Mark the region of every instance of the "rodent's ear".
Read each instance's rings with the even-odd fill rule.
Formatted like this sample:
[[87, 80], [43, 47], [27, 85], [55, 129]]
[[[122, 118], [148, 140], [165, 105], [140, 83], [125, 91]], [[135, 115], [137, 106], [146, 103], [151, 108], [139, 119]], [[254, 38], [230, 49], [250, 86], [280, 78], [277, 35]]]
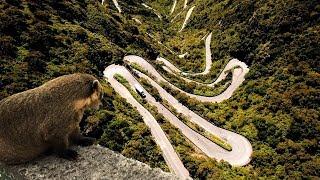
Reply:
[[99, 86], [99, 81], [98, 80], [94, 80], [92, 83], [92, 89], [94, 90], [98, 90]]

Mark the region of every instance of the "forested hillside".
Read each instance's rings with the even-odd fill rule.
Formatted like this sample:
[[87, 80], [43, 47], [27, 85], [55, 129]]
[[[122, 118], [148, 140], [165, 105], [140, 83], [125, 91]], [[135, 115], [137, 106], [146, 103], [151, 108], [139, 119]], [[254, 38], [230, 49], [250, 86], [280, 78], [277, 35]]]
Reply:
[[[187, 52], [191, 55], [179, 59], [174, 53], [164, 52], [164, 56], [168, 57], [183, 70], [198, 72], [203, 71], [204, 63], [204, 44], [201, 38], [209, 32], [213, 33], [211, 48], [214, 60], [213, 69], [217, 75], [226, 62], [225, 60], [231, 57], [240, 59], [250, 66], [250, 71], [244, 83], [230, 100], [221, 103], [207, 104], [186, 100], [186, 96], [180, 93], [175, 96], [199, 114], [224, 128], [230, 129], [247, 137], [252, 144], [254, 150], [252, 160], [249, 166], [256, 176], [286, 178], [319, 177], [319, 141], [320, 130], [319, 113], [320, 91], [319, 87], [320, 53], [320, 3], [315, 1], [213, 1], [199, 0], [190, 2], [189, 7], [195, 6], [190, 21], [182, 33], [178, 32], [184, 19], [183, 15], [178, 16], [172, 23], [164, 24], [166, 28], [159, 33], [159, 29], [154, 29], [154, 34], [161, 34], [160, 40], [166, 45], [181, 54]], [[149, 1], [156, 8], [163, 8], [164, 1]], [[179, 13], [179, 9], [166, 18], [170, 19]], [[212, 77], [201, 77], [204, 81]], [[186, 13], [187, 7], [181, 14]], [[180, 12], [182, 8], [180, 4]]]
[[[182, 70], [190, 72], [201, 72], [204, 68], [204, 44], [202, 38], [212, 31], [211, 47], [213, 62], [209, 75], [194, 78], [200, 81], [215, 79], [229, 58], [237, 58], [247, 64], [250, 69], [242, 86], [233, 94], [232, 98], [221, 103], [202, 103], [186, 98], [184, 94], [171, 93], [184, 104], [201, 116], [219, 126], [238, 133], [248, 138], [253, 147], [252, 161], [245, 167], [232, 167], [225, 162], [219, 163], [205, 156], [191, 145], [180, 132], [158, 117], [162, 127], [176, 147], [192, 177], [196, 179], [210, 179], [259, 178], [315, 179], [320, 177], [320, 104], [320, 3], [316, 0], [301, 1], [297, 0], [280, 1], [262, 0], [255, 1], [207, 0], [189, 1], [186, 9], [182, 0], [178, 0], [176, 10], [169, 15], [173, 1], [169, 0], [146, 1], [118, 1], [123, 12], [119, 14], [113, 3], [108, 1], [103, 6], [100, 1], [90, 0], [69, 1], [37, 0], [28, 1], [20, 0], [1, 0], [0, 9], [0, 100], [8, 96], [40, 85], [48, 80], [61, 75], [76, 72], [84, 72], [93, 74], [102, 79], [102, 70], [112, 63], [123, 64], [122, 58], [128, 54], [138, 55], [152, 61], [160, 54]], [[147, 163], [152, 166], [168, 170], [164, 160], [141, 116], [104, 82], [105, 91], [107, 95], [104, 99], [104, 107], [99, 112], [87, 112], [82, 125], [84, 133], [100, 138], [100, 144], [125, 155]], [[182, 32], [178, 33], [187, 12], [193, 5], [195, 7], [188, 23]], [[162, 21], [151, 11], [142, 6], [143, 2], [155, 9], [162, 15]], [[177, 54], [181, 54], [189, 52], [184, 58], [178, 58]], [[177, 84], [183, 88], [193, 87], [186, 84]], [[138, 23], [131, 18], [138, 18], [143, 24]], [[169, 76], [176, 84], [180, 82]], [[155, 38], [150, 38], [146, 33], [151, 34]]]
[[99, 123], [99, 128], [91, 127], [95, 131], [89, 135], [102, 138], [100, 144], [108, 147], [125, 155], [150, 164], [151, 166], [166, 169], [165, 163], [147, 127], [143, 122], [140, 115], [119, 96], [114, 93], [102, 78], [104, 68], [113, 63], [122, 64], [122, 59], [125, 54], [138, 54], [145, 57], [152, 58], [157, 57], [157, 51], [139, 32], [136, 26], [107, 6], [102, 6], [100, 1], [57, 1], [41, 0], [29, 1], [11, 0], [5, 1], [1, 0], [0, 25], [0, 99], [25, 90], [36, 87], [49, 80], [58, 76], [77, 72], [90, 73], [101, 79], [105, 86], [105, 92], [104, 107], [98, 113], [88, 112], [86, 118], [87, 122], [83, 126]]

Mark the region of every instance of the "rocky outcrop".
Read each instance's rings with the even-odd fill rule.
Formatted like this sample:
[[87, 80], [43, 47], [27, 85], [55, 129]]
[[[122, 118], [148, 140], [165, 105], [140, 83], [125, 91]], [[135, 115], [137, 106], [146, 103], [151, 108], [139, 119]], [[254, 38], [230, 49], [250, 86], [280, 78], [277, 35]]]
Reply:
[[124, 179], [162, 179], [178, 179], [175, 175], [164, 172], [157, 168], [153, 169], [147, 165], [138, 161], [131, 159], [125, 157], [108, 149], [98, 146], [93, 146], [91, 147], [81, 148], [77, 147], [76, 149], [80, 155], [79, 159], [76, 161], [70, 161], [55, 157], [56, 156], [47, 156], [26, 164], [9, 167], [8, 171], [9, 173], [18, 172], [27, 179], [78, 179]]

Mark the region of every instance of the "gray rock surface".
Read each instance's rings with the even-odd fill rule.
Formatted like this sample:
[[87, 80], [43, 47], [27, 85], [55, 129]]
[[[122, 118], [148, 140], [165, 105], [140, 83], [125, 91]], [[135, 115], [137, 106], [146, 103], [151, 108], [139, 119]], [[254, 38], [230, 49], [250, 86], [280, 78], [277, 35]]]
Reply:
[[93, 146], [89, 147], [83, 148], [78, 147], [74, 149], [81, 155], [77, 161], [70, 161], [55, 157], [56, 156], [47, 156], [23, 165], [9, 167], [11, 172], [18, 172], [27, 179], [81, 179], [110, 179], [114, 180], [131, 179], [137, 180], [142, 179], [162, 179], [178, 179], [175, 175], [164, 172], [157, 168], [153, 169], [145, 164], [135, 160], [127, 158], [106, 148], [99, 146]]

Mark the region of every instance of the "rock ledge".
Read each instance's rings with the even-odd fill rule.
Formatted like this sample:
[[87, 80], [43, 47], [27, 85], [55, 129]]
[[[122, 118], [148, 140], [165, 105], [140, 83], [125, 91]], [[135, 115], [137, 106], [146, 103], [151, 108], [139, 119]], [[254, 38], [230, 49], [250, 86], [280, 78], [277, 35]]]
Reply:
[[10, 172], [18, 172], [27, 179], [78, 179], [127, 179], [136, 179], [134, 180], [143, 179], [178, 179], [175, 175], [161, 171], [159, 168], [153, 169], [145, 164], [135, 160], [127, 158], [106, 148], [99, 146], [93, 146], [89, 147], [83, 148], [78, 147], [74, 149], [81, 155], [77, 161], [70, 161], [52, 156], [44, 157], [30, 163], [22, 165], [10, 167]]

